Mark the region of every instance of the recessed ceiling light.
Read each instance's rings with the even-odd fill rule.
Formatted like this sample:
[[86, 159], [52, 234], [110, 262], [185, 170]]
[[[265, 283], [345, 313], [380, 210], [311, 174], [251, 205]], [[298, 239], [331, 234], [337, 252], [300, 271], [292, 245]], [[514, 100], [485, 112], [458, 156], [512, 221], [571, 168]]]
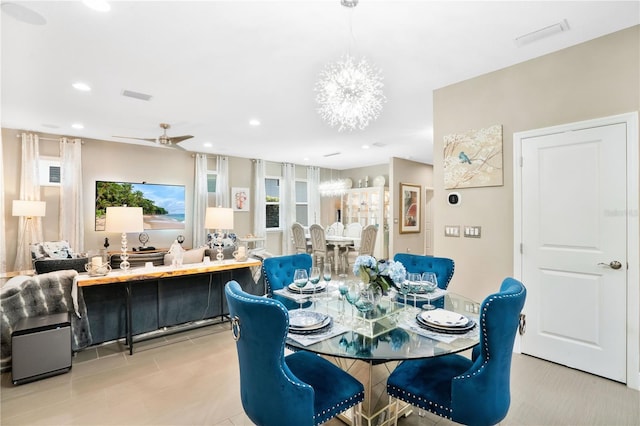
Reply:
[[91, 87], [87, 84], [82, 82], [76, 82], [72, 84], [72, 87], [79, 91], [91, 91]]
[[371, 147], [368, 145], [362, 145], [361, 148], [364, 149], [368, 149]]
[[261, 122], [259, 120], [255, 119], [251, 119], [249, 122], [250, 126], [252, 126], [257, 127], [255, 126], [260, 126]]
[[71, 125], [72, 128], [77, 129], [84, 129], [84, 125], [80, 123], [75, 123]]
[[82, 0], [83, 4], [89, 8], [96, 11], [101, 12], [107, 12], [111, 9], [110, 5], [107, 1], [103, 0]]
[[304, 156], [303, 161], [309, 161], [309, 157], [305, 157]]
[[208, 148], [213, 146], [214, 145], [210, 142], [205, 142], [204, 141], [203, 146]]

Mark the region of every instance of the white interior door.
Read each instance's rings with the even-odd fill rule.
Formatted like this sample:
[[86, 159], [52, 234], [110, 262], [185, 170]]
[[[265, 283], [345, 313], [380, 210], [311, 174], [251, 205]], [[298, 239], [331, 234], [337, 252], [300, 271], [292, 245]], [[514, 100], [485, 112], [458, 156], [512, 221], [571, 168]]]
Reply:
[[521, 342], [522, 352], [626, 383], [626, 317], [627, 271], [626, 140], [626, 127], [623, 123], [522, 139], [521, 145], [522, 159], [522, 280], [528, 288], [526, 308], [527, 331]]

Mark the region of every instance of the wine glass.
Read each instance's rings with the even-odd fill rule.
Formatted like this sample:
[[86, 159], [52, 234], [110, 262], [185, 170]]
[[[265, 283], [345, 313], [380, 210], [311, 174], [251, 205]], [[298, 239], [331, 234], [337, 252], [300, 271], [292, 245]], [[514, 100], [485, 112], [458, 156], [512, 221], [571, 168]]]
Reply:
[[400, 292], [403, 296], [403, 303], [404, 307], [403, 311], [407, 311], [407, 297], [411, 290], [411, 285], [409, 281], [408, 280], [404, 280], [400, 285]]
[[313, 286], [312, 290], [313, 290], [312, 298], [314, 306], [314, 310], [315, 309], [316, 301], [316, 297], [315, 297], [318, 284], [319, 284], [321, 274], [320, 273], [320, 268], [316, 266], [311, 268], [309, 275], [309, 281]]
[[[307, 285], [308, 279], [308, 275], [306, 270], [304, 269], [296, 269], [294, 273], [294, 283], [296, 287], [300, 289], [300, 293], [302, 293], [302, 288], [303, 288]], [[300, 297], [299, 302], [299, 308], [302, 309], [303, 299], [304, 298]]]
[[414, 305], [414, 309], [418, 308], [417, 307], [417, 293], [420, 292], [421, 288], [421, 274], [419, 273], [410, 273], [409, 276], [410, 287], [412, 294], [413, 292]]
[[360, 296], [356, 303], [355, 302], [355, 306], [363, 315], [363, 317], [366, 317], [366, 314], [372, 310], [374, 306], [374, 293], [368, 288], [365, 287], [360, 289]]
[[435, 273], [431, 272], [424, 272], [421, 277], [422, 283], [425, 289], [426, 293], [427, 300], [427, 304], [423, 305], [422, 308], [426, 310], [431, 310], [435, 309], [435, 306], [431, 304], [431, 298], [436, 288], [438, 287], [437, 282], [437, 277]]
[[325, 263], [323, 269], [323, 279], [327, 285], [328, 285], [331, 280], [332, 276], [332, 271], [331, 264], [329, 263]]
[[345, 298], [348, 291], [348, 283], [345, 278], [341, 278], [338, 282], [338, 288], [340, 296], [341, 305], [340, 312], [340, 318], [342, 319], [344, 318], [345, 304]]
[[[360, 297], [360, 284], [356, 281], [350, 281], [348, 285], [346, 296], [347, 301], [352, 305], [355, 306]], [[354, 313], [352, 308], [351, 322], [354, 323]]]

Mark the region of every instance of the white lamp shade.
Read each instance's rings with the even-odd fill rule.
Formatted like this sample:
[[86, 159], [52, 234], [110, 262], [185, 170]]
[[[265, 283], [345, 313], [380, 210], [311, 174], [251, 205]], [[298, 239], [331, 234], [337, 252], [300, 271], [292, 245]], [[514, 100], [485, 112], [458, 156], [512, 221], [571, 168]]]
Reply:
[[212, 207], [206, 209], [205, 224], [205, 228], [210, 229], [228, 230], [233, 229], [234, 225], [234, 217], [232, 208]]
[[106, 207], [106, 215], [105, 232], [112, 232], [125, 233], [130, 232], [143, 232], [144, 228], [142, 207]]
[[40, 217], [45, 216], [46, 206], [46, 201], [21, 200], [13, 200], [12, 209], [12, 216], [31, 217]]

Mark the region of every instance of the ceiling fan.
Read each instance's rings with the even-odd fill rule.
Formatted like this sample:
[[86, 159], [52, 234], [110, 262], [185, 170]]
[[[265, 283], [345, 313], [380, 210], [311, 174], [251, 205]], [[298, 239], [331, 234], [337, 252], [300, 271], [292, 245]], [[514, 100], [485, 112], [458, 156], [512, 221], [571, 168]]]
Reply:
[[114, 137], [140, 140], [157, 143], [157, 144], [184, 149], [178, 145], [178, 143], [194, 137], [191, 135], [187, 135], [172, 137], [167, 136], [167, 129], [169, 129], [170, 125], [166, 123], [160, 123], [160, 126], [163, 130], [163, 134], [156, 138], [142, 138], [122, 136], [112, 136]]

